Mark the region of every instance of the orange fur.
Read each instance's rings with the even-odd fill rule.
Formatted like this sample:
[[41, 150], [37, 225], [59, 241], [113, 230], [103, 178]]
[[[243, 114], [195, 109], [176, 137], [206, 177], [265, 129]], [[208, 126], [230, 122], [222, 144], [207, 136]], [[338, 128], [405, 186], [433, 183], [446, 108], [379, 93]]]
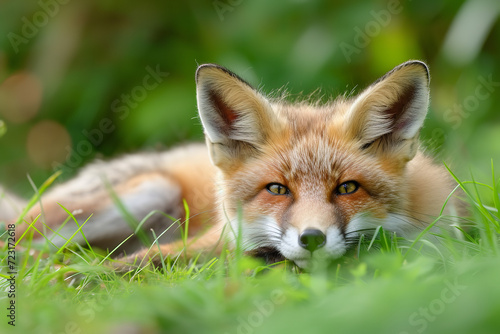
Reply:
[[[232, 241], [241, 230], [245, 250], [258, 254], [271, 251], [273, 259], [285, 257], [306, 268], [314, 255], [333, 258], [340, 256], [348, 249], [351, 239], [379, 225], [408, 237], [424, 228], [439, 214], [443, 204], [453, 188], [453, 183], [444, 168], [435, 164], [419, 150], [418, 136], [427, 112], [429, 95], [429, 75], [426, 65], [417, 61], [410, 61], [395, 68], [358, 95], [349, 99], [341, 98], [323, 105], [308, 101], [292, 104], [279, 100], [269, 100], [233, 73], [216, 65], [201, 65], [196, 74], [199, 113], [205, 130], [208, 151], [199, 144], [165, 153], [151, 164], [152, 156], [145, 156], [142, 163], [128, 158], [85, 172], [73, 182], [54, 189], [46, 198], [44, 223], [55, 226], [63, 219], [56, 203], [60, 201], [71, 210], [79, 210], [79, 218], [93, 213], [99, 218], [87, 228], [89, 234], [103, 226], [113, 225], [124, 232], [116, 236], [111, 232], [103, 239], [115, 244], [132, 231], [120, 222], [106, 188], [101, 185], [86, 190], [76, 187], [90, 175], [102, 175], [121, 198], [128, 203], [139, 220], [145, 215], [143, 207], [133, 205], [151, 194], [151, 201], [158, 199], [158, 204], [143, 203], [152, 210], [162, 210], [180, 219], [184, 215], [182, 199], [186, 200], [190, 210], [190, 233], [196, 233], [208, 226], [208, 231], [201, 237], [192, 237], [188, 242], [190, 252], [220, 250], [222, 237]], [[159, 260], [158, 251], [165, 256], [174, 255], [183, 249], [183, 243], [163, 244], [160, 249], [142, 250], [123, 259], [131, 263], [135, 258]], [[286, 194], [271, 193], [269, 186], [276, 183], [286, 188]], [[167, 222], [160, 219], [150, 226], [160, 232], [167, 228]], [[352, 193], [343, 194], [338, 191], [347, 182], [356, 186]], [[460, 204], [453, 199], [448, 206], [452, 213]], [[28, 215], [31, 219], [41, 211], [37, 206]], [[112, 178], [113, 168], [120, 170], [120, 176]], [[100, 235], [94, 233], [96, 244]], [[135, 251], [133, 246], [125, 251]], [[241, 210], [242, 222], [238, 217]]]

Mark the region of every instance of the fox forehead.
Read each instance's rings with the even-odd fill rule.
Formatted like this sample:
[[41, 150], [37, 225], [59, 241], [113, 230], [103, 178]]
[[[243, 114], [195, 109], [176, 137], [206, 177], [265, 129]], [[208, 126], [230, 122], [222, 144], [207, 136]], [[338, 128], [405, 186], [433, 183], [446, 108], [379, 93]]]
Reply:
[[286, 125], [289, 130], [298, 135], [311, 132], [325, 132], [332, 127], [341, 127], [345, 116], [348, 110], [352, 104], [352, 100], [341, 97], [337, 97], [336, 99], [324, 104], [313, 101], [304, 101], [295, 103], [291, 103], [283, 101], [279, 101], [270, 104], [273, 111]]
[[278, 169], [286, 180], [304, 183], [322, 183], [327, 179], [334, 181], [341, 179], [343, 175], [349, 168], [353, 164], [354, 156], [347, 154], [342, 148], [342, 143], [324, 133], [312, 132], [308, 132], [298, 136], [294, 133], [287, 143], [277, 146], [273, 146], [268, 155], [269, 159], [274, 160], [273, 167]]
[[269, 138], [263, 155], [264, 159], [272, 161], [269, 165], [280, 171], [287, 180], [301, 180], [308, 183], [313, 180], [323, 182], [327, 178], [335, 182], [347, 177], [346, 172], [351, 171], [361, 164], [361, 158], [365, 164], [377, 165], [377, 160], [361, 152], [359, 142], [355, 139], [350, 137], [343, 121], [344, 114], [349, 105], [345, 100], [338, 100], [324, 106], [309, 105], [304, 103], [297, 105], [273, 105], [273, 109], [282, 121], [282, 127], [268, 132], [273, 133]]

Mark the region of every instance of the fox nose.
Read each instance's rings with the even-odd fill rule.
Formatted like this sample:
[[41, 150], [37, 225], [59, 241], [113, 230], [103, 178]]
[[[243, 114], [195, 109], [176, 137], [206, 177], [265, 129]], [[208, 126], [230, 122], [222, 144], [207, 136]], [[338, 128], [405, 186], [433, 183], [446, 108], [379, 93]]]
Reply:
[[298, 241], [300, 246], [308, 251], [313, 252], [318, 249], [324, 246], [326, 242], [326, 235], [318, 229], [305, 229], [299, 237]]

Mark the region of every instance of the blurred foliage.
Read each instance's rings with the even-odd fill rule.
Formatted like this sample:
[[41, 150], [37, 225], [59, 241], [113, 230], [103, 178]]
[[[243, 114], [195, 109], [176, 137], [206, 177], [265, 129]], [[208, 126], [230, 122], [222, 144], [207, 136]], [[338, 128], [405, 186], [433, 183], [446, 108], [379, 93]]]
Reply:
[[[422, 59], [429, 64], [432, 76], [432, 102], [430, 115], [423, 132], [424, 143], [430, 152], [449, 162], [462, 173], [471, 168], [478, 177], [492, 174], [489, 170], [491, 157], [500, 166], [500, 114], [496, 108], [500, 103], [500, 27], [498, 20], [500, 4], [497, 0], [341, 1], [314, 0], [272, 1], [257, 0], [175, 1], [144, 0], [136, 3], [105, 0], [70, 1], [43, 0], [39, 1], [3, 1], [0, 13], [0, 118], [4, 123], [0, 140], [0, 182], [19, 192], [26, 192], [29, 187], [27, 173], [38, 185], [59, 166], [66, 166], [63, 178], [67, 178], [81, 165], [97, 157], [108, 157], [138, 150], [162, 148], [183, 142], [202, 139], [202, 130], [196, 115], [194, 72], [198, 64], [212, 62], [228, 67], [268, 94], [284, 86], [294, 95], [311, 93], [319, 86], [327, 98], [352, 91], [357, 92], [396, 65], [409, 59]], [[146, 89], [147, 76], [158, 69], [163, 75], [153, 89]]]

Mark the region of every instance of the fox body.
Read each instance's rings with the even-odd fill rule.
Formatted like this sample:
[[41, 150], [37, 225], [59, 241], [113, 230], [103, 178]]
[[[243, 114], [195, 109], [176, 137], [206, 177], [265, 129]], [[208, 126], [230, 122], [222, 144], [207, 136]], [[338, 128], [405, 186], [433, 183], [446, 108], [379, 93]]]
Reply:
[[[41, 204], [31, 209], [17, 229], [22, 230], [42, 212], [35, 225], [40, 232], [45, 224], [54, 230], [69, 216], [63, 206], [81, 223], [91, 216], [81, 230], [91, 244], [110, 249], [116, 246], [133, 232], [111, 194], [116, 194], [130, 215], [139, 221], [148, 216], [142, 227], [148, 231], [153, 228], [158, 236], [171, 226], [171, 220], [160, 212], [181, 219], [185, 214], [183, 198], [189, 208], [189, 234], [194, 235], [204, 233], [188, 242], [190, 252], [218, 250], [222, 236], [232, 242], [240, 234], [244, 250], [272, 261], [284, 258], [294, 261], [299, 267], [307, 267], [312, 257], [335, 258], [342, 256], [360, 235], [379, 226], [403, 236], [410, 236], [428, 226], [439, 214], [454, 185], [445, 169], [435, 164], [420, 151], [418, 137], [427, 113], [429, 98], [429, 73], [426, 65], [419, 61], [410, 61], [396, 67], [355, 97], [340, 97], [329, 103], [321, 104], [308, 101], [290, 103], [280, 99], [269, 99], [227, 69], [211, 64], [199, 66], [196, 75], [198, 111], [206, 134], [206, 144], [193, 144], [162, 153], [145, 153], [128, 156], [113, 161], [96, 163], [86, 168], [74, 179], [55, 187], [41, 198]], [[176, 237], [169, 232], [162, 234], [160, 251], [142, 249], [138, 241], [128, 240], [121, 247], [130, 254], [126, 261], [142, 258], [159, 260], [158, 252], [171, 256], [182, 250], [180, 242], [169, 242]], [[78, 227], [69, 223], [52, 236], [52, 242], [60, 246]], [[453, 211], [456, 204], [452, 198], [447, 208]], [[78, 233], [74, 240], [84, 243], [84, 239]]]

